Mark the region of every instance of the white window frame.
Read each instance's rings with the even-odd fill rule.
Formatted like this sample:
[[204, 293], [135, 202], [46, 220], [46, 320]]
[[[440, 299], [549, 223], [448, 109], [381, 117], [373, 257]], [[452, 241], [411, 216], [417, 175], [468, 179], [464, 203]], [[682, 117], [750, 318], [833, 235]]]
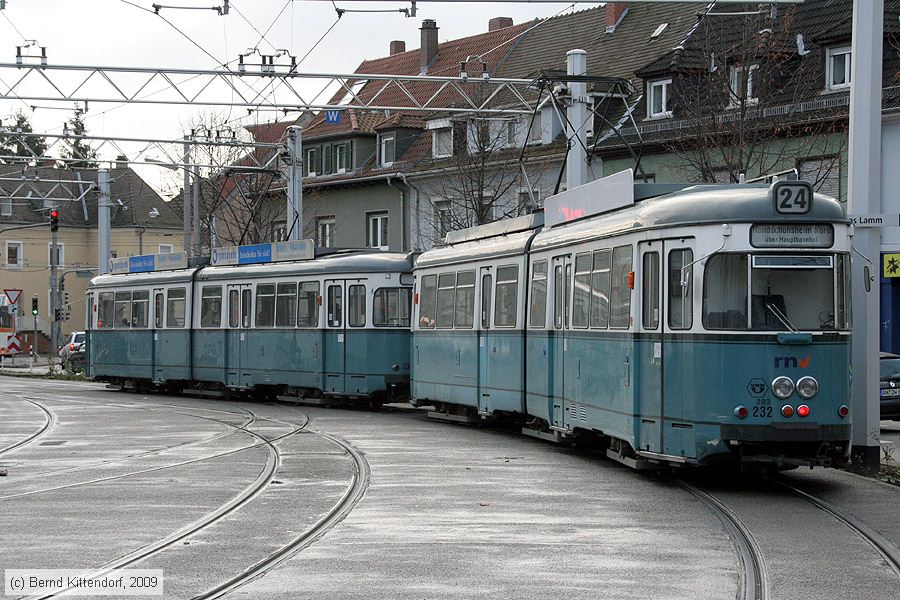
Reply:
[[[65, 258], [64, 243], [57, 242], [58, 252], [58, 259], [57, 266], [65, 266]], [[51, 256], [52, 242], [48, 242], [48, 268], [51, 264]]]
[[[664, 110], [668, 103], [670, 90], [673, 81], [670, 77], [666, 79], [651, 80], [647, 82], [647, 117], [650, 119], [658, 119], [672, 117], [672, 110]], [[657, 113], [653, 112], [653, 108], [654, 90], [658, 88], [662, 91], [662, 104], [663, 110]]]
[[343, 174], [347, 171], [351, 154], [351, 145], [347, 142], [342, 143], [334, 144], [333, 166], [335, 174]]
[[12, 216], [13, 212], [13, 202], [11, 197], [8, 197], [0, 199], [0, 216]]
[[[326, 216], [317, 218], [316, 223], [316, 245], [320, 247], [333, 247], [334, 243], [335, 216]], [[323, 226], [325, 227], [326, 234], [324, 237], [321, 235]]]
[[315, 147], [306, 149], [306, 155], [307, 177], [317, 177], [317, 171], [312, 169], [313, 165], [312, 157], [315, 156], [315, 163], [320, 163], [321, 160], [319, 147]]
[[[542, 125], [542, 110], [538, 109], [534, 116], [533, 121], [531, 116], [526, 116], [525, 118], [531, 126], [531, 130], [529, 134], [529, 139], [525, 141], [528, 144], [541, 144], [543, 136]], [[527, 131], [529, 125], [527, 124], [524, 126]]]
[[[444, 128], [437, 128], [432, 131], [432, 154], [433, 158], [447, 158], [453, 156], [453, 127], [448, 127]], [[441, 145], [439, 139], [441, 135], [446, 135], [449, 143], [446, 143], [442, 151]]]
[[[851, 50], [851, 46], [842, 46], [838, 47], [826, 48], [826, 88], [831, 91], [836, 91], [845, 90], [850, 88], [852, 79], [851, 62], [852, 57]], [[845, 61], [844, 74], [846, 79], [846, 83], [840, 84], [833, 84], [834, 58], [838, 55], [847, 54], [847, 60]]]
[[[24, 245], [22, 241], [8, 240], [5, 244], [4, 267], [8, 269], [21, 269], [24, 265]], [[17, 246], [17, 259], [16, 263], [9, 263], [9, 248], [12, 246]]]
[[[754, 95], [755, 91], [753, 85], [753, 72], [758, 70], [759, 64], [752, 64], [748, 66], [738, 65], [730, 67], [729, 74], [729, 108], [735, 108], [740, 106], [742, 101], [749, 105], [753, 105], [759, 103], [759, 98]], [[746, 98], [742, 98], [741, 89], [745, 80], [747, 83]]]
[[285, 241], [287, 236], [287, 225], [286, 221], [274, 221], [273, 224], [273, 241], [278, 242]]
[[[366, 213], [366, 239], [367, 247], [386, 250], [390, 247], [387, 239], [382, 239], [382, 235], [388, 238], [389, 226], [389, 215], [388, 211]], [[382, 219], [386, 222], [386, 227], [381, 224]], [[373, 231], [373, 225], [377, 226]], [[373, 238], [373, 232], [376, 234]]]
[[[447, 232], [452, 231], [452, 204], [451, 200], [442, 200], [434, 202], [435, 222], [435, 229], [440, 239], [444, 238]], [[446, 229], [445, 226], [444, 215], [446, 215]]]
[[158, 244], [158, 254], [165, 254], [174, 252], [174, 245], [170, 244]]
[[[382, 167], [387, 167], [392, 165], [396, 160], [396, 134], [392, 131], [391, 133], [379, 134], [378, 137], [378, 164]], [[389, 141], [393, 148], [393, 160], [387, 162], [384, 158], [386, 145]]]

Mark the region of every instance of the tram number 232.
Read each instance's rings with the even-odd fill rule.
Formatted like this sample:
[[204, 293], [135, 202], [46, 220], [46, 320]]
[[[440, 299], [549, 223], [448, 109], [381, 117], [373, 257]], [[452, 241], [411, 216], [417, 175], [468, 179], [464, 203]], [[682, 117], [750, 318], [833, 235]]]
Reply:
[[752, 417], [771, 418], [773, 415], [773, 410], [770, 399], [762, 398], [764, 399], [757, 399], [755, 405], [752, 410]]

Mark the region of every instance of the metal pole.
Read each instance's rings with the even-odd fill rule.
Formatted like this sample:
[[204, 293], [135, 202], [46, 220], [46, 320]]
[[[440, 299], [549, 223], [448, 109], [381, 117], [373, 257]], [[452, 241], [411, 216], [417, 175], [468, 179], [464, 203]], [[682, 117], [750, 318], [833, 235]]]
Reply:
[[[186, 140], [183, 145], [184, 150], [183, 161], [184, 176], [183, 187], [183, 233], [184, 239], [183, 244], [185, 253], [191, 255], [191, 213], [190, 180], [190, 145]], [[186, 135], [185, 140], [190, 139]]]
[[287, 146], [289, 155], [289, 170], [286, 215], [286, 224], [289, 240], [300, 240], [303, 235], [303, 214], [302, 167], [302, 126], [290, 126], [288, 130]]
[[[567, 189], [572, 189], [588, 182], [586, 155], [586, 146], [587, 86], [585, 82], [573, 82], [568, 83], [570, 94], [570, 101], [567, 108], [566, 115], [568, 122], [566, 126], [566, 133], [570, 145], [566, 162], [567, 170]], [[586, 75], [586, 51], [579, 49], [575, 49], [567, 52], [567, 75]]]
[[[56, 351], [59, 345], [59, 332], [58, 309], [60, 305], [59, 300], [58, 277], [58, 233], [55, 231], [51, 231], [50, 268], [50, 304], [51, 330], [50, 334], [51, 344], [51, 353]], [[52, 353], [49, 358], [52, 359]]]
[[200, 167], [197, 165], [193, 165], [193, 208], [192, 212], [193, 222], [193, 256], [197, 257], [201, 255], [200, 220]]
[[[38, 316], [33, 314], [33, 335], [30, 354], [29, 369], [32, 369], [34, 364], [34, 358], [37, 352], [38, 330]], [[36, 299], [36, 295], [32, 297]]]
[[[882, 54], [884, 7], [883, 0], [854, 0], [853, 17], [849, 146], [848, 213], [863, 215], [880, 213], [881, 203]], [[879, 405], [879, 287], [881, 264], [879, 228], [856, 228], [852, 244], [858, 252], [853, 258], [852, 283], [853, 329], [851, 359], [852, 459], [855, 469], [870, 474], [878, 473], [880, 458], [879, 433], [880, 410]], [[873, 264], [868, 264], [859, 254], [871, 259]]]
[[109, 232], [110, 234], [110, 181], [108, 169], [99, 169], [98, 174], [99, 200], [98, 205], [98, 274], [108, 273], [110, 252]]

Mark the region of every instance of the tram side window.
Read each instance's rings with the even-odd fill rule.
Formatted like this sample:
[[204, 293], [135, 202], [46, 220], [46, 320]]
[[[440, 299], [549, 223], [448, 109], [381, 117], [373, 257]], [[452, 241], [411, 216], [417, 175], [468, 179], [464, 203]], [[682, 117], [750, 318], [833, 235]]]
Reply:
[[544, 328], [546, 323], [547, 283], [547, 260], [534, 262], [532, 273], [531, 304], [530, 326], [534, 328]]
[[164, 315], [165, 297], [163, 292], [157, 292], [154, 296], [154, 325], [156, 329], [162, 329], [164, 326]]
[[222, 290], [221, 286], [204, 286], [201, 291], [201, 307], [200, 326], [207, 328], [215, 328], [219, 327], [221, 323], [222, 301]]
[[718, 254], [709, 258], [704, 272], [702, 322], [705, 329], [720, 329], [743, 330], [748, 329], [746, 312], [747, 304], [747, 254]]
[[168, 294], [166, 312], [166, 326], [172, 328], [181, 328], [185, 326], [186, 298], [186, 292], [185, 288], [174, 288], [168, 290]]
[[328, 288], [328, 320], [328, 326], [333, 327], [340, 327], [342, 324], [342, 294], [343, 290], [341, 285], [330, 285]]
[[495, 304], [494, 327], [514, 327], [516, 323], [517, 295], [518, 291], [518, 266], [513, 265], [499, 267], [497, 270], [496, 295]]
[[134, 291], [132, 301], [132, 327], [144, 329], [148, 327], [149, 307], [149, 291]]
[[658, 328], [659, 324], [659, 315], [660, 293], [659, 285], [660, 279], [660, 263], [659, 253], [655, 252], [648, 252], [643, 255], [642, 280], [642, 324], [645, 329], [654, 330]]
[[491, 296], [492, 286], [492, 277], [489, 273], [482, 276], [481, 289], [481, 329], [488, 329], [490, 326], [491, 304], [492, 300]]
[[836, 315], [836, 325], [838, 329], [851, 329], [850, 308], [850, 256], [846, 254], [837, 256], [836, 271], [837, 300]]
[[130, 328], [131, 322], [131, 309], [132, 293], [129, 291], [125, 292], [121, 291], [115, 293], [115, 306], [114, 327], [118, 329], [121, 328]]
[[[668, 260], [669, 278], [668, 322], [671, 329], [688, 329], [692, 328], [693, 305], [692, 272], [693, 252], [689, 249], [677, 249], [670, 251]], [[682, 273], [684, 273], [685, 286], [681, 285]]]
[[631, 304], [631, 289], [629, 285], [629, 274], [632, 270], [632, 249], [630, 245], [614, 247], [613, 258], [610, 326], [614, 328], [628, 328], [630, 324]]
[[427, 275], [422, 278], [419, 301], [419, 328], [435, 328], [435, 316], [437, 281], [437, 275]]
[[113, 328], [115, 309], [115, 294], [112, 292], [101, 292], [99, 295], [97, 325], [99, 329]]
[[576, 255], [575, 264], [574, 292], [573, 299], [572, 328], [587, 328], [589, 319], [589, 311], [591, 284], [591, 273], [592, 261], [590, 252]]
[[275, 284], [258, 284], [256, 288], [256, 302], [255, 327], [274, 327], [275, 305]]
[[608, 329], [610, 308], [609, 302], [610, 294], [610, 250], [602, 250], [593, 252], [592, 278], [591, 283], [591, 311], [590, 328]]
[[464, 271], [457, 274], [455, 319], [455, 327], [459, 328], [472, 329], [474, 322], [475, 282], [475, 271]]
[[373, 325], [377, 327], [391, 326], [396, 327], [410, 327], [410, 312], [412, 293], [412, 288], [397, 288], [380, 288], [375, 291], [373, 303]]
[[297, 283], [277, 283], [276, 298], [275, 323], [275, 327], [294, 327], [296, 322], [297, 306]]
[[554, 268], [554, 329], [562, 329], [563, 327], [565, 296], [565, 290], [563, 281], [563, 268], [561, 264], [557, 264]]
[[350, 327], [364, 327], [366, 323], [366, 315], [365, 311], [366, 297], [366, 289], [365, 285], [358, 284], [354, 285], [350, 285], [348, 289], [348, 323]]
[[241, 290], [241, 326], [244, 328], [251, 328], [251, 314], [252, 292], [249, 288], [246, 288]]
[[298, 301], [297, 327], [318, 327], [319, 293], [319, 282], [303, 282], [299, 284]]
[[437, 300], [437, 311], [436, 326], [439, 328], [452, 328], [453, 324], [454, 305], [455, 283], [456, 276], [455, 273], [444, 273], [439, 275], [438, 281]]

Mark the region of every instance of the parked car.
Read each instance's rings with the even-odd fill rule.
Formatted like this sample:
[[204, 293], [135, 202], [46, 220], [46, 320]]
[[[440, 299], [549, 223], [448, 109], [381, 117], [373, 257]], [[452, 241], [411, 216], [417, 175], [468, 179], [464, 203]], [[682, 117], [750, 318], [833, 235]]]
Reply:
[[900, 420], [900, 355], [884, 352], [880, 352], [880, 408], [882, 420]]
[[59, 350], [59, 354], [63, 367], [68, 366], [69, 362], [83, 362], [84, 345], [86, 334], [82, 331], [77, 332], [72, 332], [68, 337], [65, 344]]

